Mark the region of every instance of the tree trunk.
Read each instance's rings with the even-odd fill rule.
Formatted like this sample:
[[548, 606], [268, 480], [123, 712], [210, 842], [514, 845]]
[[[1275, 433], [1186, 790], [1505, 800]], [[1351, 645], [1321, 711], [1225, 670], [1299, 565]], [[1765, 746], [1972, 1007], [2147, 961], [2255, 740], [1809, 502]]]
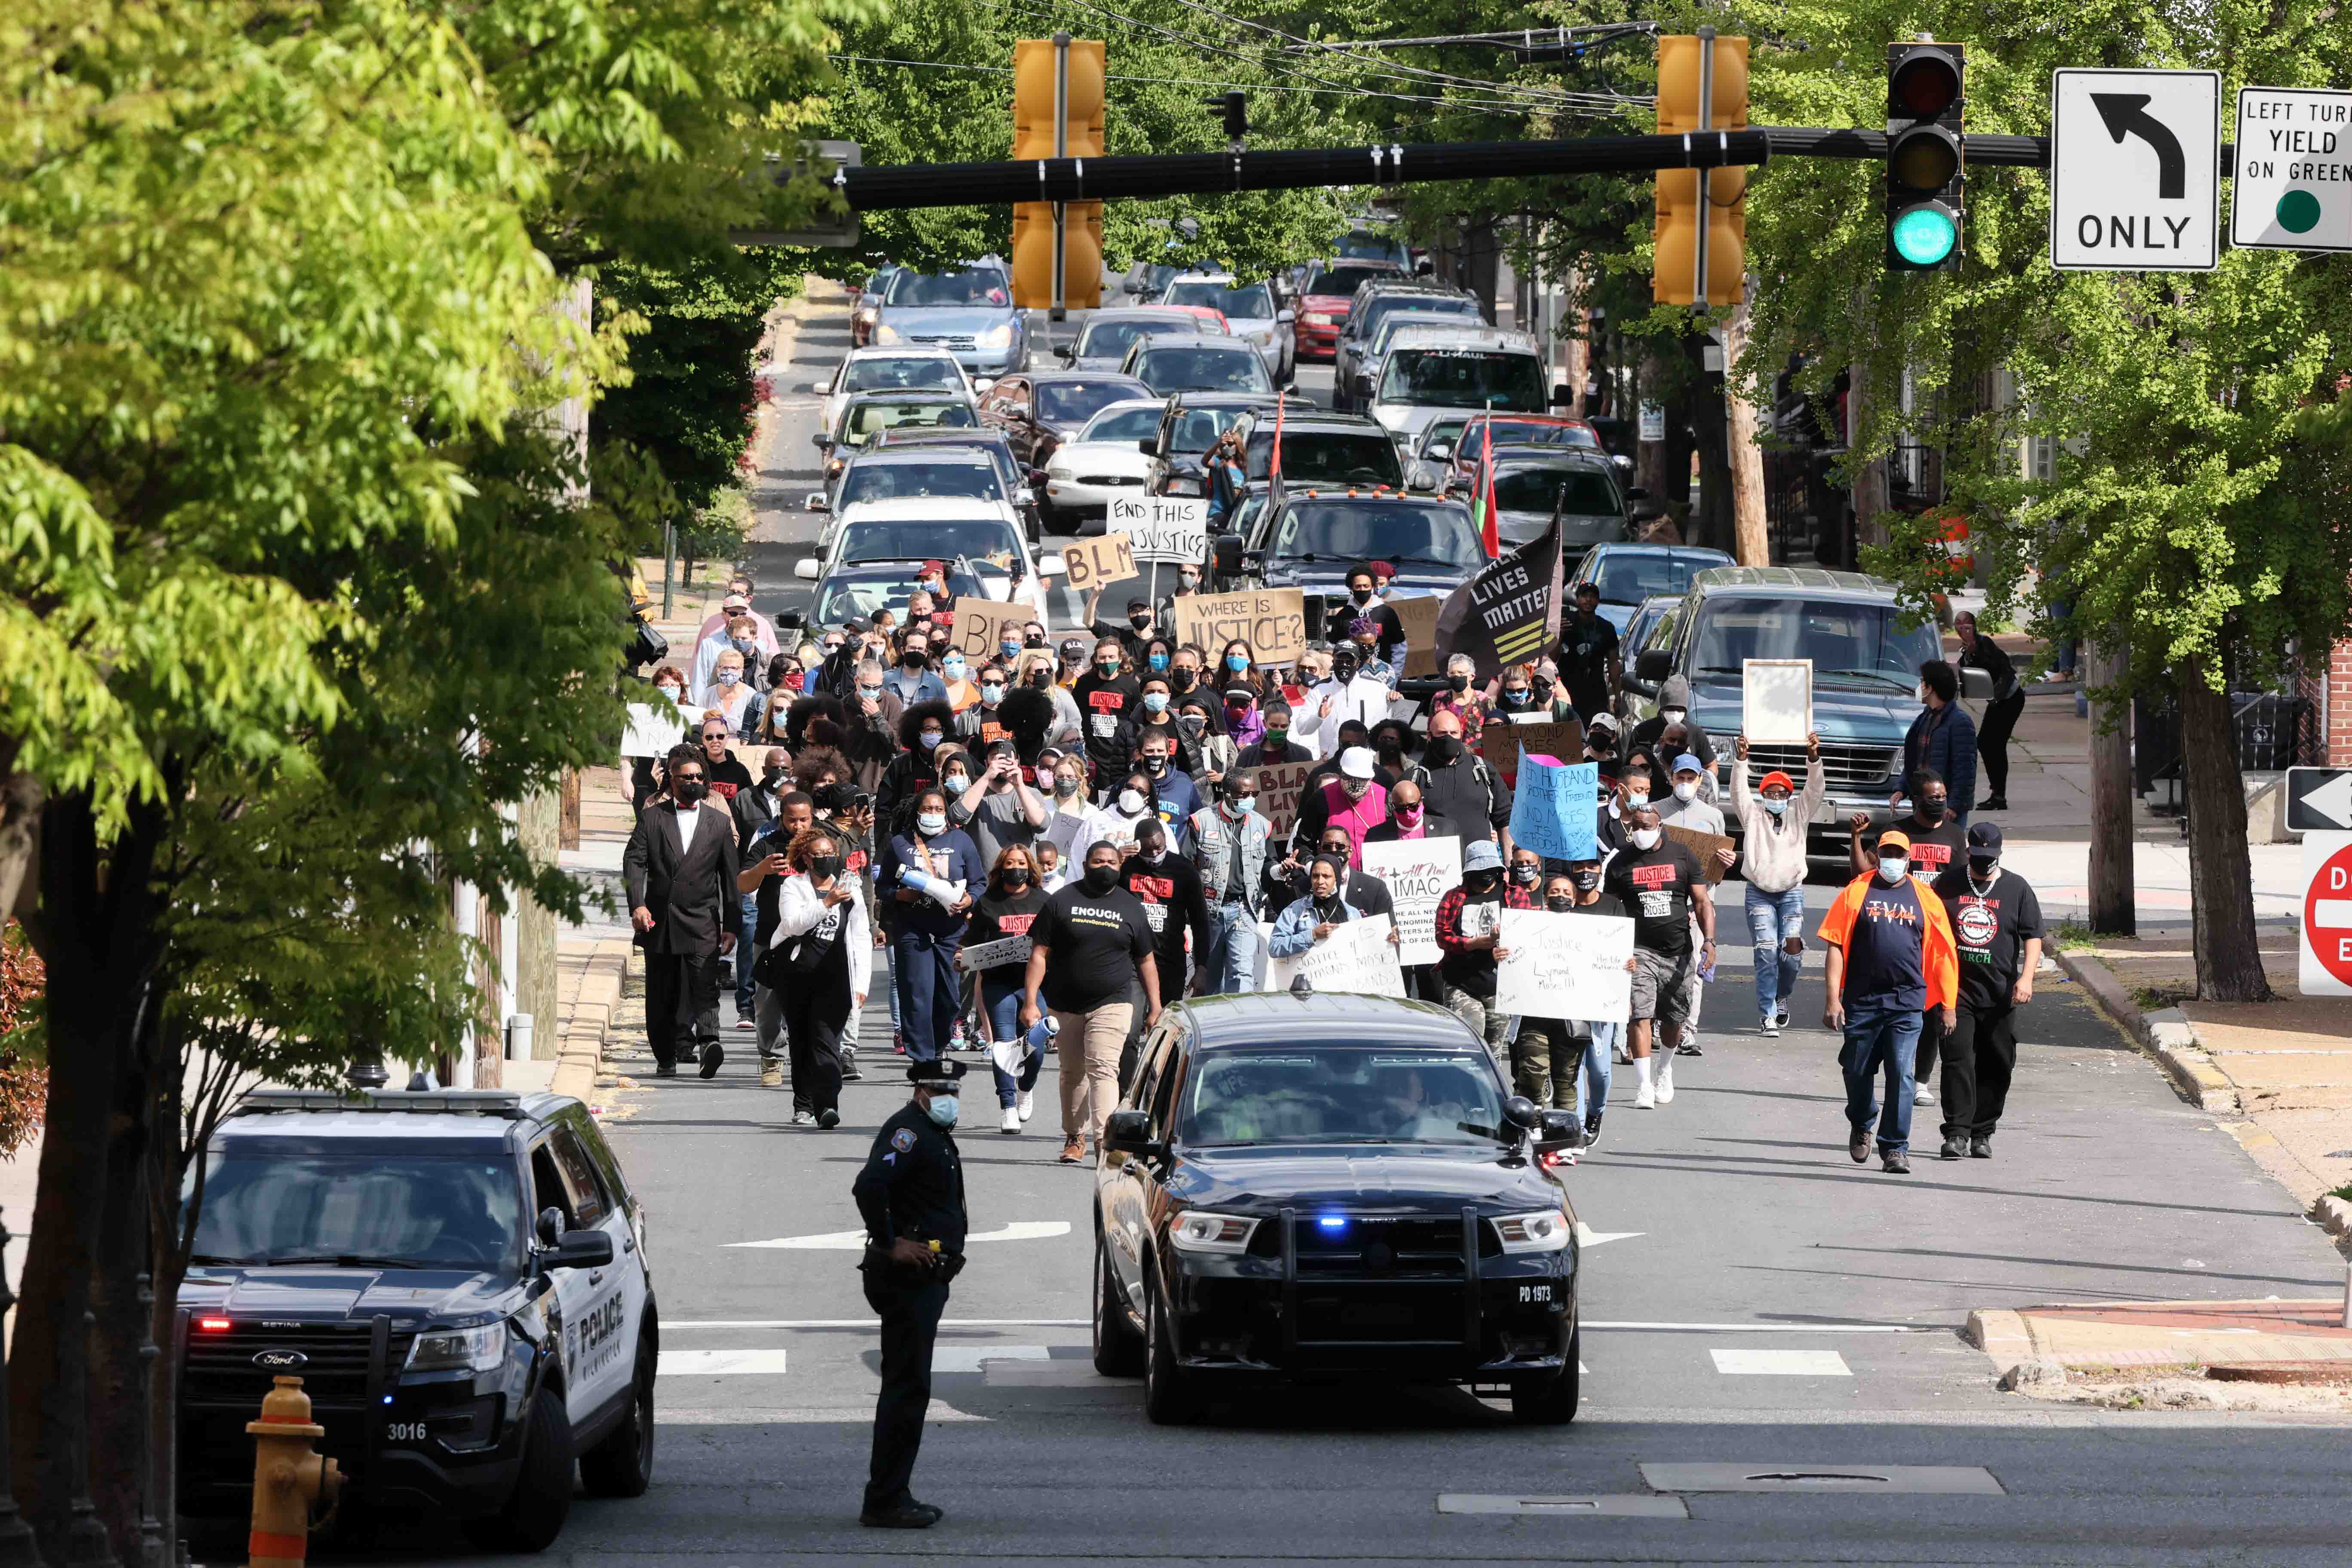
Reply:
[[2132, 802], [2130, 710], [2127, 663], [2118, 650], [2095, 638], [2085, 640], [2084, 665], [2088, 690], [2114, 694], [2095, 706], [2089, 751], [2091, 816], [2088, 866], [2089, 923], [2095, 931], [2127, 935], [2136, 932], [2136, 912]]
[[1482, 214], [1465, 220], [1462, 229], [1464, 283], [1479, 298], [1486, 321], [1497, 321], [1497, 298], [1501, 255], [1496, 219], [1493, 214]]
[[[1769, 565], [1770, 562], [1762, 453], [1757, 440], [1761, 422], [1758, 406], [1738, 393], [1738, 381], [1727, 378], [1727, 458], [1729, 468], [1731, 511], [1731, 552], [1741, 565]], [[1749, 308], [1744, 301], [1723, 329], [1727, 377], [1736, 375], [1738, 362], [1746, 348]], [[1752, 298], [1756, 287], [1751, 279], [1748, 294]]]
[[1692, 401], [1694, 395], [1685, 380], [1683, 390], [1664, 405], [1665, 437], [1662, 446], [1662, 468], [1660, 488], [1653, 492], [1664, 505], [1687, 542], [1696, 521], [1691, 498], [1692, 464], [1695, 449]]
[[2195, 952], [2200, 998], [2213, 1002], [2259, 1002], [2272, 999], [2260, 952], [2252, 893], [2247, 812], [2228, 694], [2210, 686], [2202, 661], [2183, 668], [2179, 679], [2180, 729], [2185, 776]]
[[[89, 1419], [95, 1367], [85, 1315], [100, 1306], [101, 1250], [107, 1239], [107, 1184], [123, 1121], [121, 1095], [128, 1049], [137, 1035], [156, 952], [152, 869], [163, 823], [161, 807], [139, 805], [112, 845], [101, 849], [88, 795], [76, 793], [49, 800], [42, 815], [41, 910], [28, 928], [47, 967], [46, 1030], [51, 1043], [47, 1114], [32, 1231], [24, 1260], [9, 1368], [12, 1486], [48, 1562], [68, 1562], [72, 1501], [87, 1488], [87, 1444], [99, 1427]], [[100, 1516], [118, 1551], [135, 1542], [136, 1504], [128, 1517], [110, 1509]]]
[[1685, 357], [1691, 378], [1690, 405], [1692, 437], [1698, 467], [1699, 499], [1693, 510], [1692, 524], [1684, 531], [1685, 543], [1720, 549], [1729, 539], [1729, 467], [1727, 457], [1727, 427], [1723, 387], [1706, 368], [1706, 339], [1694, 336], [1684, 339]]
[[[1885, 456], [1878, 456], [1854, 466], [1851, 454], [1848, 460], [1853, 477], [1852, 492], [1855, 514], [1854, 564], [1860, 565], [1859, 548], [1865, 545], [1884, 546], [1889, 540], [1885, 517], [1891, 505], [1888, 467]], [[1850, 368], [1847, 440], [1850, 454], [1860, 449], [1866, 432], [1868, 378], [1866, 365], [1858, 360]]]

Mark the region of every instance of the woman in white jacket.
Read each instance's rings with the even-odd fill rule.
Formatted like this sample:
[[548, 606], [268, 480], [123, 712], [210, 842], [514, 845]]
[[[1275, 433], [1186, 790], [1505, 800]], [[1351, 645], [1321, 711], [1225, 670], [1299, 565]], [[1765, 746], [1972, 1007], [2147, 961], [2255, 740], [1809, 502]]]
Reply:
[[842, 1035], [854, 1010], [864, 1005], [871, 981], [872, 936], [867, 916], [845, 869], [840, 842], [819, 826], [798, 834], [785, 852], [791, 872], [778, 889], [778, 921], [760, 976], [779, 999], [787, 1032], [790, 1066], [795, 1089], [803, 1091], [820, 1129], [838, 1125]]

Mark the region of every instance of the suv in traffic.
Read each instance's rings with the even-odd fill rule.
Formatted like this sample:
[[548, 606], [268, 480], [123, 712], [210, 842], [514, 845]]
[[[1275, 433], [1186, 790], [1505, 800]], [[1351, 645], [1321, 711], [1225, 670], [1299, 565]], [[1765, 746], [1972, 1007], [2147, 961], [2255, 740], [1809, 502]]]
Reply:
[[1339, 329], [1334, 353], [1333, 407], [1353, 411], [1362, 400], [1358, 395], [1357, 379], [1369, 368], [1374, 342], [1383, 321], [1401, 314], [1442, 318], [1446, 324], [1485, 325], [1481, 304], [1475, 296], [1435, 280], [1414, 278], [1379, 277], [1361, 284], [1351, 300], [1345, 324]]
[[[1655, 633], [1634, 662], [1640, 711], [1654, 711], [1654, 692], [1668, 676], [1680, 673], [1691, 685], [1690, 722], [1705, 730], [1714, 749], [1726, 799], [1744, 701], [1744, 659], [1811, 659], [1813, 724], [1822, 738], [1826, 798], [1822, 813], [1811, 825], [1810, 854], [1816, 858], [1845, 859], [1848, 818], [1858, 812], [1883, 825], [1894, 816], [1887, 804], [1899, 786], [1905, 736], [1919, 710], [1916, 693], [1921, 663], [1943, 657], [1938, 628], [1931, 623], [1911, 625], [1893, 584], [1864, 574], [1811, 568], [1725, 566], [1696, 572], [1663, 637]], [[1802, 745], [1750, 745], [1755, 777], [1776, 768], [1801, 782], [1807, 764]]]
[[251, 1507], [254, 1444], [245, 1432], [277, 1375], [298, 1375], [345, 1480], [342, 1507], [357, 1512], [450, 1518], [482, 1543], [541, 1551], [560, 1534], [572, 1498], [575, 1467], [590, 1495], [636, 1497], [650, 1483], [658, 1331], [641, 1206], [587, 1108], [571, 1097], [499, 1090], [356, 1093], [288, 1090], [248, 1094], [207, 1145], [191, 1265], [182, 1287], [178, 1454], [181, 1507], [194, 1516], [245, 1516]]
[[1402, 449], [1412, 450], [1424, 426], [1449, 414], [1468, 417], [1482, 413], [1539, 413], [1570, 399], [1567, 386], [1549, 386], [1542, 353], [1530, 334], [1512, 330], [1466, 325], [1463, 328], [1427, 327], [1397, 332], [1381, 360], [1378, 380], [1368, 388], [1360, 386], [1357, 403], [1388, 429]]

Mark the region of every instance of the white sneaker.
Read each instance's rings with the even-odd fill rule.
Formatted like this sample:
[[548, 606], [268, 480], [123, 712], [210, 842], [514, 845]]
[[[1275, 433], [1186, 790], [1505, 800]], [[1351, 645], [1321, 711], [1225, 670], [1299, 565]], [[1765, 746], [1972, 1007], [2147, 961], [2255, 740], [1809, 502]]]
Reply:
[[1781, 1032], [1778, 1023], [1771, 1019], [1767, 1019], [1761, 1024], [1760, 1032], [1764, 1037], [1778, 1037]]
[[1018, 1110], [1011, 1106], [1003, 1110], [1000, 1123], [1000, 1131], [1004, 1134], [1018, 1134], [1022, 1131], [1023, 1119]]
[[1672, 1057], [1661, 1058], [1655, 1076], [1655, 1097], [1657, 1103], [1662, 1105], [1672, 1101], [1675, 1093], [1672, 1077]]
[[1020, 1090], [1017, 1098], [1016, 1113], [1019, 1121], [1025, 1124], [1032, 1117], [1034, 1112], [1034, 1090]]
[[1933, 1090], [1923, 1084], [1915, 1089], [1915, 1105], [1931, 1105], [1937, 1103], [1936, 1096]]
[[1652, 1110], [1655, 1109], [1657, 1101], [1654, 1087], [1648, 1083], [1639, 1086], [1634, 1102], [1635, 1109]]

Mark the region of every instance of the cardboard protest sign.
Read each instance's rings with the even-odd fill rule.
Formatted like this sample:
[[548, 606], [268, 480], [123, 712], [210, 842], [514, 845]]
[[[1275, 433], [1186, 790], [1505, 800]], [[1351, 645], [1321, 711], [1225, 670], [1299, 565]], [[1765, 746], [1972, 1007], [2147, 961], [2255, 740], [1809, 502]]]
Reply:
[[1206, 498], [1150, 497], [1113, 497], [1107, 506], [1107, 530], [1125, 532], [1129, 539], [1132, 558], [1135, 562], [1202, 564], [1208, 552]]
[[1510, 825], [1513, 841], [1548, 858], [1577, 860], [1595, 858], [1598, 771], [1596, 763], [1564, 764], [1529, 751], [1521, 757]]
[[999, 648], [1002, 629], [1008, 622], [1013, 626], [1017, 639], [1021, 626], [1035, 616], [1033, 608], [1024, 603], [990, 600], [975, 595], [961, 595], [955, 600], [954, 621], [949, 646], [964, 654], [976, 671], [981, 663], [995, 656]]
[[687, 711], [672, 701], [665, 700], [651, 703], [628, 703], [629, 719], [619, 753], [624, 758], [662, 758], [683, 739]]
[[1435, 910], [1444, 895], [1461, 883], [1461, 839], [1456, 836], [1366, 844], [1361, 847], [1364, 872], [1385, 880], [1390, 889], [1401, 938], [1395, 962], [1409, 965], [1434, 964], [1442, 956], [1434, 933]]
[[1031, 937], [1022, 935], [962, 948], [958, 952], [956, 965], [964, 973], [978, 973], [1004, 964], [1026, 960], [1034, 950]]
[[1316, 991], [1404, 997], [1405, 992], [1396, 948], [1388, 942], [1391, 922], [1386, 916], [1350, 920], [1335, 927], [1330, 935], [1297, 958], [1269, 960], [1266, 984], [1270, 991], [1286, 991], [1295, 976], [1304, 973]]
[[1385, 602], [1397, 616], [1404, 633], [1408, 647], [1404, 668], [1401, 672], [1403, 677], [1434, 676], [1442, 672], [1442, 658], [1435, 641], [1436, 626], [1444, 600], [1432, 594], [1405, 597], [1391, 594]]
[[1532, 1017], [1623, 1023], [1629, 1016], [1631, 975], [1625, 967], [1633, 953], [1634, 923], [1630, 918], [1507, 909], [1501, 910], [1498, 950], [1508, 954], [1496, 962], [1496, 1010]]
[[1055, 844], [1064, 867], [1075, 866], [1091, 843], [1087, 837], [1088, 817], [1084, 814], [1057, 810], [1049, 814], [1047, 825], [1040, 831], [1039, 837]]
[[1742, 731], [1751, 744], [1803, 744], [1812, 730], [1811, 701], [1812, 662], [1809, 659], [1744, 659]]
[[1182, 595], [1171, 602], [1171, 617], [1178, 643], [1194, 643], [1216, 657], [1232, 639], [1246, 640], [1254, 651], [1258, 667], [1291, 665], [1305, 649], [1307, 635], [1301, 589], [1271, 589], [1217, 595]]
[[1082, 540], [1063, 549], [1066, 579], [1068, 588], [1084, 592], [1136, 575], [1136, 562], [1129, 536], [1124, 532], [1110, 532], [1099, 538]]
[[1736, 848], [1735, 841], [1729, 837], [1679, 826], [1670, 823], [1663, 826], [1666, 838], [1685, 845], [1698, 859], [1704, 881], [1709, 884], [1719, 883], [1728, 869], [1718, 858], [1717, 851]]
[[1276, 838], [1287, 837], [1295, 824], [1301, 792], [1314, 763], [1307, 762], [1265, 765], [1259, 768], [1258, 811], [1269, 820]]
[[1495, 724], [1486, 732], [1484, 751], [1488, 762], [1515, 789], [1522, 747], [1528, 755], [1549, 757], [1563, 763], [1580, 763], [1584, 754], [1584, 735], [1580, 722], [1523, 721], [1515, 715], [1509, 728]]

